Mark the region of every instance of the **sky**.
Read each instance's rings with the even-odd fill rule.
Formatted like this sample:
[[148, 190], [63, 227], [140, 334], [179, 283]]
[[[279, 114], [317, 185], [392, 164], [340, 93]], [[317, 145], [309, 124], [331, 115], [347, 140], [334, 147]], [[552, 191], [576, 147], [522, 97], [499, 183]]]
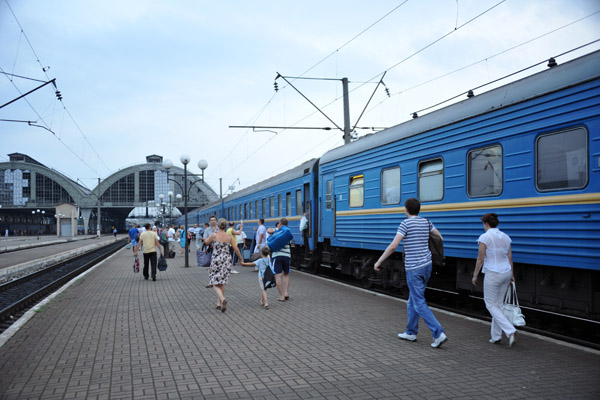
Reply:
[[[600, 42], [569, 52], [600, 38], [600, 0], [431, 0], [321, 1], [87, 0], [0, 0], [0, 104], [6, 103], [55, 78], [56, 89], [51, 83], [0, 109], [0, 161], [8, 161], [7, 153], [22, 152], [92, 189], [102, 179], [123, 168], [145, 162], [146, 155], [159, 154], [181, 168], [180, 155], [190, 155], [189, 171], [199, 173], [198, 160], [208, 161], [205, 178], [218, 195], [221, 178], [224, 194], [252, 185], [344, 144], [342, 134], [329, 119], [343, 129], [342, 77], [349, 79], [350, 123], [359, 127], [386, 128], [410, 120], [412, 113], [558, 55], [558, 64], [599, 49]], [[480, 93], [547, 68], [544, 64], [475, 92]], [[278, 72], [287, 78], [315, 107], [281, 78], [277, 80], [279, 91], [273, 89]], [[356, 129], [356, 137], [374, 132], [369, 129]], [[284, 129], [280, 127], [335, 128], [331, 130], [313, 129]], [[234, 125], [269, 128], [229, 128]], [[376, 86], [385, 72], [384, 85]], [[63, 101], [58, 101], [55, 91], [59, 90]]]

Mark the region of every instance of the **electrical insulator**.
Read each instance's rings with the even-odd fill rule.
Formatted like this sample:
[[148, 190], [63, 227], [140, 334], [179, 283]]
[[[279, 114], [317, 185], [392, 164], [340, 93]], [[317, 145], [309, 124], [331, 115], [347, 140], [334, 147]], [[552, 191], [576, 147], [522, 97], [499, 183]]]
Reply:
[[388, 88], [386, 86], [385, 91], [388, 97], [390, 97], [390, 92]]
[[62, 101], [62, 97], [61, 92], [57, 90], [55, 93], [58, 100]]
[[278, 84], [275, 80], [274, 84], [274, 88], [275, 92], [278, 92], [279, 88], [278, 89]]

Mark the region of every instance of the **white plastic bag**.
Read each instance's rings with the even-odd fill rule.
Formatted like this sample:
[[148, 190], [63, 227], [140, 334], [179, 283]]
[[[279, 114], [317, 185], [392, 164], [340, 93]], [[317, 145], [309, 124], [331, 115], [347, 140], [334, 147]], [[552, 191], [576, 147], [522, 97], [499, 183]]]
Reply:
[[300, 221], [300, 225], [299, 227], [301, 232], [308, 228], [308, 218], [305, 216], [307, 215], [303, 215]]

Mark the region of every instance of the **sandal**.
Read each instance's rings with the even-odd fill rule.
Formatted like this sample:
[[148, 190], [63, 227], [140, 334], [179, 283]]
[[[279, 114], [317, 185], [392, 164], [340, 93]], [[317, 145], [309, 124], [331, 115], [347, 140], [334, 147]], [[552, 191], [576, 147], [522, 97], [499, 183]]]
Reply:
[[227, 307], [227, 299], [223, 299], [221, 309], [222, 312], [225, 312]]
[[216, 308], [217, 310], [221, 310], [221, 306], [219, 305], [217, 305]]
[[269, 309], [269, 305], [267, 303], [264, 307], [265, 309]]

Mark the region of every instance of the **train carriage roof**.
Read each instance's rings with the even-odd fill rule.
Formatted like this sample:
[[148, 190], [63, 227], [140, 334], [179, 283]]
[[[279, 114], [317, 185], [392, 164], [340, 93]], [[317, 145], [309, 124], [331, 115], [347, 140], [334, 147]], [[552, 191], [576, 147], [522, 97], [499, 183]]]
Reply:
[[[234, 193], [224, 198], [228, 201], [234, 200], [249, 194], [258, 192], [262, 190], [267, 189], [276, 185], [304, 176], [313, 169], [318, 160], [318, 159], [313, 158], [293, 168], [255, 184]], [[201, 209], [209, 208], [220, 203], [222, 200], [217, 200], [202, 207]]]
[[515, 104], [600, 77], [600, 51], [597, 51], [516, 81], [430, 113], [371, 135], [365, 136], [354, 142], [333, 149], [324, 154], [319, 161], [321, 165], [374, 148], [438, 128]]

